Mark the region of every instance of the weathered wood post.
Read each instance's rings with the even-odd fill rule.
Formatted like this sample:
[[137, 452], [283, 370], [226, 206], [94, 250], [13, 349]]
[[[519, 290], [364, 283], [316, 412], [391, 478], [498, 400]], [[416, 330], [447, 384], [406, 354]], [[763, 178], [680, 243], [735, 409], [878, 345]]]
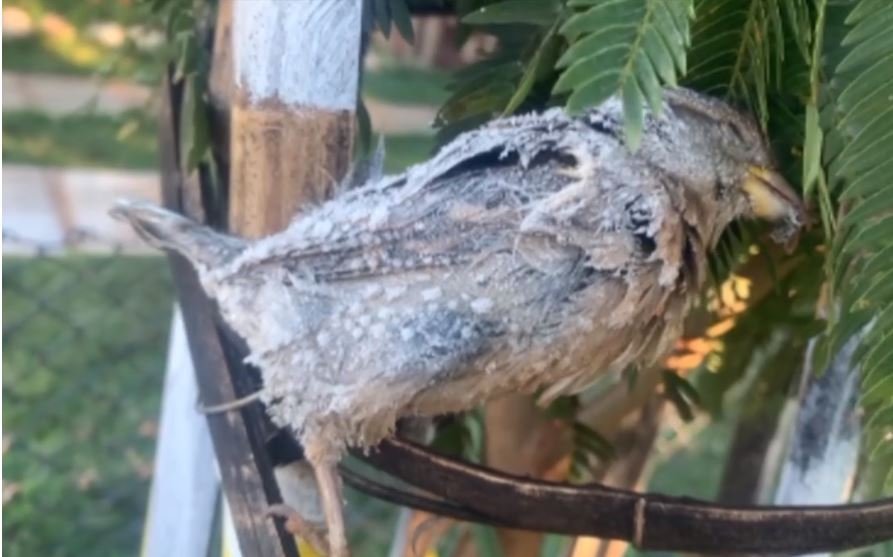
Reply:
[[[273, 0], [221, 0], [209, 96], [216, 113], [212, 121], [214, 152], [222, 177], [229, 176], [229, 231], [254, 238], [283, 229], [302, 203], [321, 200], [345, 171], [350, 159], [359, 74], [362, 0], [305, 0], [288, 2]], [[280, 557], [297, 554], [292, 537], [264, 514], [269, 505], [281, 502], [268, 451], [262, 408], [252, 404], [238, 411], [209, 415], [208, 422], [225, 493], [243, 556]], [[183, 314], [202, 404], [213, 405], [234, 400], [254, 388], [234, 339], [225, 333], [188, 262], [172, 254], [171, 265]], [[209, 172], [187, 172], [179, 151], [183, 85], [165, 82], [160, 131], [163, 204], [196, 220], [221, 223], [226, 215], [207, 214], [201, 195], [215, 186], [206, 182]]]
[[[360, 67], [363, 5], [361, 0], [311, 0], [286, 2], [274, 0], [234, 0], [232, 18], [232, 72], [234, 83], [230, 112], [229, 227], [233, 233], [246, 237], [260, 237], [283, 230], [303, 204], [319, 202], [330, 196], [336, 183], [347, 171], [352, 153]], [[330, 519], [331, 539], [345, 540], [344, 533]]]
[[350, 160], [358, 89], [362, 20], [362, 0], [308, 0], [297, 2], [282, 2], [274, 0], [236, 0], [234, 7], [233, 44], [235, 95], [231, 115], [230, 227], [234, 233], [251, 237], [267, 235], [284, 228], [301, 205], [322, 200], [330, 194], [334, 182], [346, 172]]

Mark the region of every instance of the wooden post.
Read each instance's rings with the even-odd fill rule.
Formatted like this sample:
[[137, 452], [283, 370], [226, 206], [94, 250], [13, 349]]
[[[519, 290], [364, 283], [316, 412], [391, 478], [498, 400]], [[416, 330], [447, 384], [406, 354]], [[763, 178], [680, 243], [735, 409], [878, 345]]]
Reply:
[[[329, 197], [336, 183], [347, 172], [352, 155], [360, 67], [363, 0], [231, 0], [231, 57], [219, 56], [219, 63], [229, 65], [216, 74], [216, 97], [230, 96], [229, 125], [229, 231], [242, 237], [256, 238], [272, 234], [285, 228], [301, 207]], [[232, 88], [222, 86], [220, 82], [229, 71], [234, 83]], [[303, 501], [293, 501], [283, 492], [286, 502], [300, 510]], [[289, 474], [289, 467], [276, 470], [281, 478]], [[229, 14], [222, 12], [220, 20], [225, 21]]]
[[[348, 167], [359, 71], [362, 0], [309, 0], [282, 2], [275, 0], [222, 0], [217, 29], [211, 96], [216, 116], [230, 115], [230, 122], [214, 118], [214, 152], [229, 179], [229, 229], [234, 233], [254, 237], [276, 232], [285, 226], [302, 202], [322, 199]], [[239, 411], [207, 417], [226, 497], [242, 555], [281, 557], [297, 554], [293, 537], [264, 515], [267, 506], [281, 501], [266, 442], [268, 435], [262, 407], [253, 404]], [[205, 296], [190, 265], [177, 255], [171, 255], [172, 268], [196, 373], [201, 402], [209, 405], [236, 399], [254, 388], [249, 370], [243, 364], [239, 340], [231, 336], [214, 317], [213, 305]], [[179, 86], [166, 82], [160, 130], [163, 205], [203, 222], [207, 216], [196, 201], [212, 185], [204, 182], [208, 173], [185, 173], [178, 149], [181, 134], [178, 128], [182, 92]]]
[[[262, 409], [252, 406], [237, 412], [208, 416], [208, 423], [225, 493], [230, 505], [243, 554], [262, 557], [282, 557], [295, 554], [294, 542], [290, 535], [264, 516], [265, 508], [271, 504], [281, 502], [266, 451]], [[191, 265], [179, 255], [170, 254], [169, 259], [194, 367], [201, 401], [208, 404], [232, 400], [241, 394], [236, 385], [243, 384], [248, 377], [235, 348], [221, 333], [212, 302], [206, 296]], [[159, 131], [159, 147], [163, 203], [165, 207], [185, 214], [200, 222], [205, 216], [200, 204], [194, 201], [201, 199], [203, 173], [186, 173], [179, 157], [179, 113], [182, 107], [182, 87], [166, 79], [163, 87]]]
[[350, 162], [359, 75], [362, 11], [362, 0], [308, 0], [297, 2], [282, 2], [274, 0], [235, 0], [233, 19], [233, 58], [236, 87], [231, 116], [230, 229], [235, 233], [250, 237], [264, 236], [283, 229], [301, 206], [327, 198], [336, 182], [346, 171]]

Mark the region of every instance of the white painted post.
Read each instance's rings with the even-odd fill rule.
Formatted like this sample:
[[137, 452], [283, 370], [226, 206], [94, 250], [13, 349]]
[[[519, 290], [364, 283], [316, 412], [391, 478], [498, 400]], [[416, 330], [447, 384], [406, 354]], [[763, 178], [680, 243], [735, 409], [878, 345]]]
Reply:
[[[346, 173], [352, 156], [361, 54], [363, 0], [235, 0], [233, 7], [232, 50], [235, 87], [230, 115], [230, 206], [229, 224], [232, 232], [247, 237], [258, 237], [275, 233], [286, 227], [302, 205], [320, 202], [330, 195], [338, 179]], [[310, 521], [319, 515], [317, 489], [313, 474], [303, 473], [300, 464], [278, 468], [275, 472], [283, 500]]]
[[233, 16], [233, 55], [235, 90], [231, 119], [230, 223], [232, 230], [244, 236], [258, 237], [275, 232], [285, 227], [301, 205], [320, 201], [330, 195], [336, 179], [345, 173], [351, 160], [360, 67], [363, 0], [235, 0]]
[[174, 555], [206, 556], [212, 530], [219, 485], [213, 448], [205, 417], [197, 412], [198, 391], [191, 357], [179, 308], [175, 307], [171, 328], [154, 470], [142, 552], [143, 557], [166, 557]]
[[287, 106], [335, 111], [340, 110], [354, 111], [356, 105], [359, 74], [362, 0], [313, 0], [293, 1], [271, 0], [235, 0], [233, 41], [236, 85], [246, 94], [249, 103], [256, 105], [266, 101], [279, 102]]
[[[818, 339], [812, 339], [807, 350], [797, 408], [791, 427], [777, 434], [783, 460], [774, 491], [773, 503], [780, 505], [828, 505], [848, 502], [852, 493], [858, 461], [861, 430], [857, 408], [859, 368], [851, 362], [862, 335], [857, 334], [847, 342], [822, 374], [812, 366]], [[764, 477], [773, 475], [764, 470]], [[815, 555], [829, 556], [830, 552]]]

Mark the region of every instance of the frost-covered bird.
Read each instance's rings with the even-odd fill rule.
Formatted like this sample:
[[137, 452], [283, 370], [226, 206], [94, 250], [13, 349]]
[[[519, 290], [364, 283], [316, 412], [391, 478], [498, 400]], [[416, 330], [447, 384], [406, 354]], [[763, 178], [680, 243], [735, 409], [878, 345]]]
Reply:
[[704, 279], [707, 253], [733, 218], [760, 217], [775, 222], [779, 241], [793, 237], [803, 222], [803, 208], [795, 193], [773, 169], [767, 142], [754, 120], [719, 101], [684, 89], [666, 90], [659, 115], [646, 110], [641, 145], [632, 152], [624, 142], [621, 102], [615, 98], [574, 118], [558, 108], [537, 114], [501, 119], [459, 136], [430, 159], [397, 176], [377, 178], [297, 215], [287, 230], [255, 242], [227, 236], [147, 203], [123, 202], [114, 210], [153, 245], [180, 253], [192, 262], [207, 293], [217, 302], [225, 320], [248, 342], [251, 360], [263, 373], [262, 399], [274, 423], [294, 430], [315, 470], [328, 522], [330, 552], [338, 556], [347, 554], [335, 467], [347, 446], [369, 447], [391, 433], [399, 416], [426, 416], [464, 410], [502, 393], [543, 389], [546, 397], [578, 391], [598, 373], [656, 361], [667, 353], [681, 333], [683, 318]]

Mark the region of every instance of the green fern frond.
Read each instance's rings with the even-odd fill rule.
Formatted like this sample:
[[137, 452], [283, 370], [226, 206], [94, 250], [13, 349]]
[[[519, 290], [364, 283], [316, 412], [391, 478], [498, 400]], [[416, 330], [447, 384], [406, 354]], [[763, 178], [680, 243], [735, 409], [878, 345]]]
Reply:
[[565, 47], [564, 40], [556, 32], [564, 18], [564, 7], [558, 0], [503, 0], [470, 7], [468, 13], [460, 12], [462, 23], [483, 27], [498, 39], [499, 49], [487, 58], [456, 72], [451, 88], [452, 94], [440, 109], [435, 125], [440, 128], [437, 139], [444, 141], [459, 133], [494, 117], [511, 114], [521, 109], [540, 108], [548, 99], [548, 93], [554, 80], [556, 61]]
[[802, 56], [806, 57], [808, 53], [810, 14], [808, 6], [803, 0], [697, 0], [695, 7], [696, 19], [692, 29], [692, 44], [689, 54], [689, 68], [685, 80], [686, 85], [706, 93], [744, 101], [758, 115], [765, 128], [769, 118], [769, 92], [783, 81], [783, 64], [787, 55], [786, 37], [790, 36]]
[[461, 18], [464, 23], [481, 25], [492, 24], [526, 24], [546, 26], [551, 26], [559, 15], [560, 5], [557, 0], [504, 0], [491, 4], [485, 5]]
[[[867, 330], [860, 350], [862, 371], [862, 405], [866, 412], [866, 438], [871, 443], [866, 448], [872, 458], [883, 455], [893, 463], [893, 351], [889, 348], [893, 330], [893, 180], [890, 145], [893, 140], [893, 88], [893, 34], [889, 32], [893, 19], [893, 3], [871, 0], [827, 1], [818, 3], [819, 7], [842, 9], [846, 31], [842, 38], [830, 44], [827, 58], [835, 62], [823, 92], [828, 104], [822, 115], [823, 131], [826, 137], [823, 153], [828, 175], [827, 195], [835, 197], [838, 205], [837, 226], [828, 255], [831, 287], [836, 305], [830, 332], [829, 352], [841, 345], [854, 331]], [[885, 490], [893, 491], [893, 474], [884, 478]]]
[[577, 9], [558, 31], [570, 42], [570, 47], [558, 61], [558, 67], [564, 69], [553, 90], [557, 93], [570, 92], [566, 107], [573, 112], [598, 104], [615, 94], [621, 94], [624, 106], [626, 136], [631, 147], [636, 147], [641, 136], [643, 104], [646, 100], [653, 110], [660, 111], [661, 84], [675, 85], [678, 78], [686, 72], [686, 49], [690, 43], [689, 22], [692, 15], [692, 0], [570, 0], [567, 7]]

